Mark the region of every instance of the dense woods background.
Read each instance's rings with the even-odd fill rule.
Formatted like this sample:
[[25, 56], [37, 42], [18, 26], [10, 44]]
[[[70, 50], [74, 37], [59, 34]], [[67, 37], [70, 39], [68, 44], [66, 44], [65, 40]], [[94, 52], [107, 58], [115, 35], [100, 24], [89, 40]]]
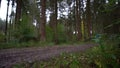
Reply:
[[[120, 1], [118, 0], [7, 0], [7, 7], [6, 20], [1, 20], [0, 18], [0, 42], [21, 42], [36, 41], [49, 42], [53, 42], [57, 44], [60, 43], [72, 42], [79, 41], [84, 41], [92, 39], [93, 37], [94, 36], [98, 34], [103, 34], [109, 36], [111, 36], [115, 34], [120, 34]], [[9, 10], [10, 6], [11, 5], [12, 10]], [[8, 16], [8, 12], [11, 12], [10, 16], [9, 14]], [[3, 0], [0, 0], [0, 4], [1, 2]], [[13, 9], [16, 8], [16, 10]]]
[[[40, 68], [37, 66], [41, 65], [43, 68], [47, 68], [44, 66], [51, 66], [51, 68], [60, 68], [58, 67], [67, 68], [116, 68], [120, 68], [120, 0], [7, 0], [7, 8], [6, 19], [4, 20], [0, 19], [0, 49], [9, 48], [21, 47], [40, 46], [48, 45], [63, 44], [69, 44], [73, 45], [73, 43], [86, 43], [87, 40], [91, 43], [97, 43], [98, 46], [92, 48], [85, 53], [80, 54], [72, 54], [68, 55], [64, 54], [62, 56], [64, 57], [55, 58], [55, 59], [48, 62], [38, 62], [32, 63], [28, 63], [29, 68], [33, 65], [34, 67], [32, 68]], [[18, 66], [16, 64], [15, 68], [21, 68], [22, 65]], [[0, 6], [2, 6], [1, 4], [3, 0], [0, 0]], [[27, 66], [26, 63], [22, 67]]]

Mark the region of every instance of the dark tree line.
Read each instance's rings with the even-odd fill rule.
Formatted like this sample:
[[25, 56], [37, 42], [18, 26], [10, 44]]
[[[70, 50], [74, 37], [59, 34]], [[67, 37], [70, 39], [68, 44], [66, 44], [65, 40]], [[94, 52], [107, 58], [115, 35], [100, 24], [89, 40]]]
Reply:
[[[50, 37], [52, 42], [58, 43], [61, 41], [80, 41], [92, 38], [92, 36], [99, 33], [101, 34], [106, 33], [110, 35], [111, 34], [119, 34], [120, 32], [120, 1], [118, 0], [6, 0], [8, 1], [7, 8], [8, 6], [8, 10], [6, 14], [6, 27], [4, 32], [5, 32], [6, 37], [6, 41], [10, 41], [12, 37], [14, 41], [15, 39], [20, 40], [30, 40], [47, 41]], [[9, 16], [8, 14], [9, 10], [9, 6], [12, 2], [12, 8], [16, 7], [16, 11], [15, 12], [11, 10], [11, 15]], [[7, 18], [10, 17], [10, 22]], [[0, 0], [0, 4], [1, 6], [1, 1], [3, 0]]]

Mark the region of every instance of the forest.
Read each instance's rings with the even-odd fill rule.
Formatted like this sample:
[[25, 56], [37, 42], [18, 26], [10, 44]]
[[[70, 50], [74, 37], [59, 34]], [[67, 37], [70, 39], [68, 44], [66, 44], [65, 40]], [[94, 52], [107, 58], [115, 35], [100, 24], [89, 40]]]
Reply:
[[[4, 21], [1, 17], [0, 19], [0, 68], [119, 68], [120, 66], [120, 0], [6, 0], [7, 2], [7, 9], [6, 18]], [[38, 57], [36, 58], [32, 58], [28, 60], [25, 56], [31, 56], [33, 55]], [[3, 0], [0, 0], [0, 11], [4, 9], [1, 9]], [[47, 59], [47, 55], [45, 54], [52, 54], [49, 56], [54, 56], [54, 57]], [[45, 55], [46, 56], [42, 59], [45, 61], [41, 61], [40, 57]], [[21, 60], [17, 57], [23, 58], [26, 60]], [[36, 54], [37, 50], [41, 52], [42, 53], [37, 53]], [[14, 57], [18, 58], [19, 59], [14, 59]], [[44, 50], [39, 50], [38, 48], [42, 49]], [[13, 54], [14, 55], [9, 55], [9, 54]], [[41, 56], [37, 55], [41, 54]], [[10, 60], [6, 60], [6, 58], [8, 59]], [[8, 61], [9, 63], [5, 62]], [[68, 51], [69, 53], [66, 52]], [[59, 52], [59, 57], [58, 55]]]

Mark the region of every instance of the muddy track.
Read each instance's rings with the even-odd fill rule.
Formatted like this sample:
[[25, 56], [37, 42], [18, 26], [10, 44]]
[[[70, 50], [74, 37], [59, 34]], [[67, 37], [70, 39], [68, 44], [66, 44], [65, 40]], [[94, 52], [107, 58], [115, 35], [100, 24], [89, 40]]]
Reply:
[[85, 51], [85, 50], [90, 48], [96, 45], [94, 44], [85, 44], [81, 45], [77, 45], [63, 46], [53, 46], [49, 47], [51, 46], [45, 47], [36, 47], [26, 48], [16, 49], [18, 48], [10, 49], [6, 49], [0, 50], [0, 68], [8, 68], [13, 65], [17, 63], [27, 62], [31, 62], [29, 63], [36, 61], [40, 61], [50, 59], [50, 58], [59, 56], [61, 53], [65, 52], [65, 53], [80, 52]]

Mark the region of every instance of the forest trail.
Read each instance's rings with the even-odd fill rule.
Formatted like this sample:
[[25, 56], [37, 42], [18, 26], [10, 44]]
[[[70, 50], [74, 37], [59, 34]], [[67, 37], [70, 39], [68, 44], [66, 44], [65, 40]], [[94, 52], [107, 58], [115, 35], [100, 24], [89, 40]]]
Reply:
[[23, 48], [19, 49], [15, 48], [11, 49], [6, 49], [0, 50], [0, 68], [9, 68], [9, 66], [11, 66], [17, 63], [27, 62], [31, 63], [32, 62], [44, 60], [47, 60], [53, 57], [57, 57], [58, 56], [62, 53], [68, 53], [77, 52], [81, 52], [85, 51], [90, 48], [96, 46], [96, 44], [82, 44], [80, 45], [76, 45], [62, 46], [53, 46], [41, 47], [37, 47]]

